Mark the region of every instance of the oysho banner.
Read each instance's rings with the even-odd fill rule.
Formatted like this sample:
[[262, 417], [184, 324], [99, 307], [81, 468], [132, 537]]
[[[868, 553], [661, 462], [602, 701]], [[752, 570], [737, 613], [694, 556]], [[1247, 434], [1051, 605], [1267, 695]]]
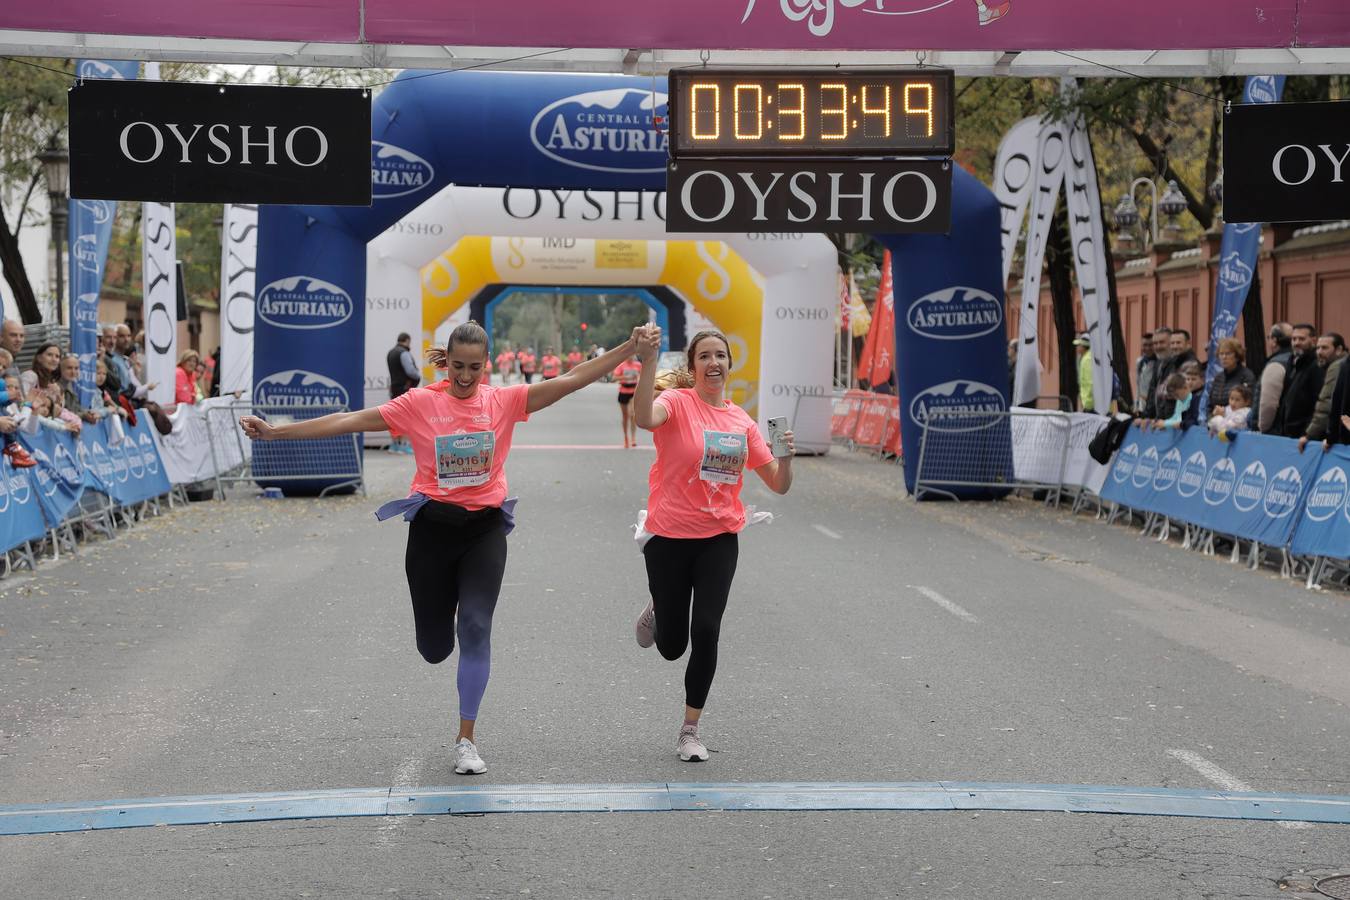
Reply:
[[258, 207], [251, 204], [227, 204], [224, 208], [222, 227], [221, 304], [221, 356], [217, 375], [220, 395], [241, 391], [243, 396], [251, 394], [253, 375], [253, 343], [257, 257]]
[[149, 202], [143, 205], [142, 229], [143, 267], [143, 307], [145, 311], [145, 371], [147, 384], [155, 384], [148, 394], [148, 399], [166, 406], [175, 402], [175, 368], [177, 361], [177, 281], [175, 215], [173, 205]]
[[998, 148], [994, 172], [994, 192], [999, 201], [1002, 239], [1003, 283], [1007, 284], [1026, 212], [1032, 193], [1037, 157], [1037, 143], [1041, 125], [1040, 117], [1032, 116], [1023, 119], [1014, 125], [1004, 137]]
[[172, 202], [311, 203], [369, 206], [372, 197], [369, 158], [370, 95], [369, 90], [175, 82], [122, 82], [96, 79], [77, 82], [69, 94], [71, 188], [73, 195], [93, 198]]
[[1043, 120], [1037, 142], [1034, 188], [1031, 201], [1031, 215], [1027, 240], [1019, 323], [1019, 344], [1015, 378], [1015, 406], [1032, 401], [1040, 394], [1040, 376], [1038, 338], [1040, 285], [1049, 229], [1064, 176], [1065, 163], [1068, 155], [1066, 126], [1061, 122]]

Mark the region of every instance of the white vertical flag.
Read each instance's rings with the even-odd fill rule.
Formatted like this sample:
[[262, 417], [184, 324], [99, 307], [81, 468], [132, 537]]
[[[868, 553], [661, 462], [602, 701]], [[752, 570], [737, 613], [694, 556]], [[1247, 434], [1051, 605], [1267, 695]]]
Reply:
[[146, 202], [143, 206], [142, 228], [143, 264], [143, 313], [145, 320], [145, 381], [156, 385], [148, 394], [149, 399], [165, 405], [174, 403], [175, 371], [177, 356], [177, 287], [175, 221], [173, 204]]
[[[1069, 158], [1066, 176], [1066, 198], [1075, 269], [1093, 361], [1093, 393], [1095, 412], [1108, 413], [1113, 384], [1111, 319], [1109, 313], [1109, 285], [1105, 254], [1105, 239], [1099, 190], [1091, 146], [1085, 120], [1080, 114], [1072, 124], [1069, 135]], [[1061, 93], [1067, 96], [1077, 91], [1077, 83], [1071, 78], [1064, 78], [1061, 85]]]
[[994, 192], [1000, 207], [1003, 259], [1003, 285], [1007, 284], [1025, 213], [1032, 193], [1036, 161], [1037, 139], [1041, 124], [1040, 118], [1032, 116], [1024, 119], [1015, 124], [1004, 137], [998, 149], [994, 170]]
[[258, 206], [249, 204], [228, 204], [224, 206], [222, 229], [222, 254], [220, 300], [221, 328], [221, 354], [217, 364], [220, 369], [218, 377], [220, 395], [242, 390], [244, 397], [252, 393], [253, 346]]
[[1019, 344], [1016, 371], [1014, 404], [1032, 402], [1040, 393], [1040, 381], [1038, 337], [1038, 313], [1041, 277], [1049, 229], [1063, 179], [1067, 149], [1067, 134], [1063, 122], [1043, 121], [1039, 132], [1035, 160], [1034, 188], [1032, 194], [1019, 325]]

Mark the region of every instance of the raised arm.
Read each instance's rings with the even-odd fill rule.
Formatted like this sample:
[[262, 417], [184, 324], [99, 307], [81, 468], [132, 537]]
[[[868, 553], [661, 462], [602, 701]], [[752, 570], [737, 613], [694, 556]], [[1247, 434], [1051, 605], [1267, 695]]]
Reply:
[[384, 431], [387, 426], [377, 406], [354, 411], [335, 413], [309, 420], [278, 425], [273, 425], [256, 416], [244, 416], [240, 418], [240, 424], [246, 435], [252, 440], [294, 440], [315, 439], [368, 431]]
[[664, 424], [669, 415], [669, 410], [663, 405], [654, 404], [655, 392], [656, 362], [658, 355], [659, 342], [656, 346], [639, 350], [639, 360], [642, 366], [631, 407], [637, 426], [647, 430], [653, 430]]
[[[544, 409], [566, 396], [595, 381], [611, 371], [622, 361], [647, 344], [654, 343], [659, 347], [660, 331], [646, 326], [636, 327], [627, 341], [596, 358], [579, 364], [567, 373], [556, 378], [531, 384], [527, 396], [527, 411], [531, 413]], [[655, 338], [648, 336], [654, 331]]]

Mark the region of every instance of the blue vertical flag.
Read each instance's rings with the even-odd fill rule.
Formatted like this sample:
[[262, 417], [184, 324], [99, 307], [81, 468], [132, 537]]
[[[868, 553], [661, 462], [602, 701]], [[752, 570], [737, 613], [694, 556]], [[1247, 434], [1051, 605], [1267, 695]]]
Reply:
[[[1252, 282], [1260, 245], [1261, 223], [1225, 223], [1221, 242], [1219, 272], [1208, 351], [1205, 389], [1200, 402], [1199, 422], [1208, 421], [1210, 405], [1227, 405], [1227, 398], [1210, 398], [1209, 390], [1220, 368], [1217, 349], [1219, 341], [1233, 335]], [[1264, 103], [1279, 102], [1286, 76], [1272, 76], [1249, 76], [1244, 87], [1243, 103]]]
[[[69, 317], [71, 349], [80, 359], [79, 395], [82, 405], [90, 407], [98, 395], [94, 381], [98, 334], [98, 310], [101, 287], [117, 202], [101, 200], [84, 200], [72, 197], [69, 201], [68, 235], [70, 252], [69, 267]], [[139, 61], [78, 60], [76, 76], [82, 79], [135, 79], [139, 72]]]

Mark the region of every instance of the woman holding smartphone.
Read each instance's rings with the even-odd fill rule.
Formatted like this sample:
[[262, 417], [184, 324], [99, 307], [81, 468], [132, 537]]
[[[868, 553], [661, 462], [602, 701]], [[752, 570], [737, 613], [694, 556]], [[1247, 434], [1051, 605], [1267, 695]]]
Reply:
[[644, 529], [652, 534], [643, 547], [651, 598], [636, 624], [638, 646], [656, 646], [665, 659], [674, 661], [690, 650], [685, 676], [685, 714], [675, 747], [682, 761], [707, 761], [709, 753], [697, 730], [716, 668], [720, 626], [737, 565], [739, 533], [747, 522], [740, 495], [745, 467], [750, 467], [774, 493], [786, 494], [792, 483], [793, 434], [783, 432], [783, 458], [774, 458], [750, 415], [725, 399], [724, 393], [731, 366], [729, 343], [721, 333], [706, 330], [694, 336], [687, 351], [688, 371], [680, 383], [655, 396], [657, 345], [650, 340], [639, 345], [639, 358], [643, 364], [632, 404], [637, 425], [652, 432], [657, 455], [649, 475], [649, 496]]
[[447, 380], [409, 391], [379, 406], [275, 426], [253, 415], [239, 420], [244, 432], [253, 440], [324, 438], [354, 432], [392, 430], [410, 439], [416, 466], [410, 497], [383, 505], [376, 514], [380, 520], [401, 514], [410, 522], [405, 562], [413, 609], [417, 649], [428, 663], [437, 664], [449, 657], [458, 639], [460, 654], [457, 672], [460, 718], [454, 770], [457, 774], [480, 774], [487, 770], [475, 743], [475, 724], [489, 677], [491, 629], [507, 556], [506, 536], [513, 524], [504, 468], [516, 424], [605, 375], [632, 351], [650, 341], [652, 353], [659, 349], [660, 333], [645, 325], [634, 329], [630, 340], [599, 358], [578, 365], [564, 376], [536, 383], [496, 387], [485, 382], [490, 363], [487, 334], [472, 320], [455, 328], [446, 348], [433, 347], [427, 357], [437, 369], [449, 369]]

